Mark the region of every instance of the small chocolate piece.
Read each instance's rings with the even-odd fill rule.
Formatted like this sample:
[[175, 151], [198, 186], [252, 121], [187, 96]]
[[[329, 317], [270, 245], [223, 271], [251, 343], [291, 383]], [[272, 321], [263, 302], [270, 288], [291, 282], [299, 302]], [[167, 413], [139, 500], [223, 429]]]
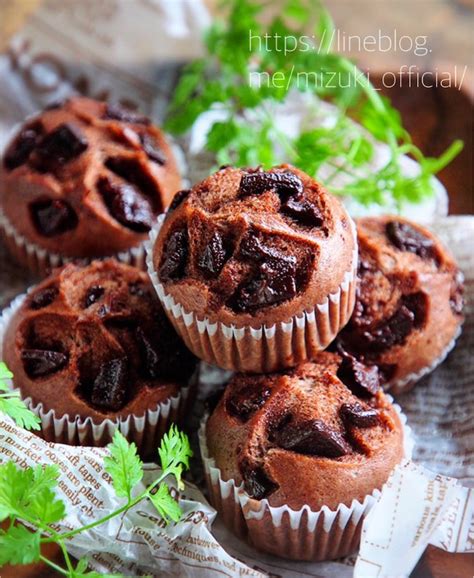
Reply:
[[375, 426], [379, 421], [379, 415], [376, 409], [364, 409], [359, 403], [351, 404], [341, 404], [339, 412], [342, 419], [346, 424], [364, 428]]
[[26, 163], [31, 153], [34, 149], [40, 139], [43, 129], [41, 123], [37, 122], [24, 128], [8, 148], [4, 156], [4, 165], [7, 170], [12, 170]]
[[30, 308], [36, 310], [46, 307], [52, 303], [56, 298], [58, 294], [58, 287], [49, 287], [35, 292], [32, 296], [30, 302]]
[[136, 331], [137, 339], [141, 346], [142, 357], [146, 375], [153, 379], [160, 377], [166, 370], [168, 360], [162, 358], [153, 346], [151, 341], [140, 326]]
[[205, 246], [203, 251], [198, 260], [198, 269], [208, 278], [214, 278], [218, 276], [222, 269], [226, 261], [226, 252], [223, 239], [219, 232], [215, 231]]
[[245, 312], [261, 307], [273, 305], [292, 298], [296, 295], [297, 291], [295, 279], [296, 267], [296, 259], [293, 257], [286, 257], [279, 260], [275, 259], [261, 265], [259, 275], [240, 287], [230, 301], [231, 305], [238, 311]]
[[271, 390], [263, 380], [258, 385], [252, 384], [248, 386], [240, 388], [235, 394], [226, 400], [226, 408], [229, 413], [243, 422], [246, 422], [259, 408], [263, 406], [271, 394]]
[[64, 353], [57, 351], [34, 349], [26, 349], [22, 351], [21, 356], [25, 371], [29, 377], [33, 378], [45, 376], [56, 372], [63, 368], [68, 362], [68, 355]]
[[84, 307], [87, 308], [98, 301], [103, 295], [105, 290], [103, 286], [95, 285], [91, 287], [87, 291], [84, 302]]
[[167, 215], [168, 214], [172, 211], [173, 211], [187, 198], [191, 191], [190, 189], [184, 189], [179, 191], [175, 194], [171, 203], [169, 206]]
[[337, 372], [337, 376], [356, 396], [363, 398], [369, 398], [375, 395], [380, 389], [380, 381], [377, 366], [367, 366], [358, 361], [352, 356], [346, 354], [343, 358], [342, 362]]
[[318, 207], [301, 195], [299, 196], [289, 196], [287, 200], [282, 204], [281, 209], [282, 212], [298, 222], [311, 227], [321, 227], [323, 223], [323, 216]]
[[184, 275], [188, 256], [188, 237], [186, 229], [181, 229], [173, 232], [168, 239], [163, 255], [159, 271], [159, 276], [161, 280], [166, 281], [172, 279], [179, 279]]
[[166, 163], [166, 157], [164, 153], [152, 137], [146, 133], [142, 133], [140, 136], [140, 141], [143, 147], [144, 151], [150, 160], [162, 166]]
[[63, 165], [82, 154], [88, 148], [88, 142], [86, 138], [77, 127], [71, 124], [64, 123], [43, 137], [37, 145], [35, 149], [35, 154], [34, 165], [38, 170], [45, 171], [54, 171], [59, 165]]
[[108, 120], [117, 120], [134, 124], [142, 124], [147, 125], [151, 122], [149, 118], [134, 111], [130, 109], [117, 104], [107, 104], [103, 117], [103, 119]]
[[370, 352], [380, 352], [397, 345], [403, 344], [408, 336], [415, 327], [415, 313], [409, 309], [406, 305], [401, 305], [393, 315], [389, 319], [376, 329], [369, 331], [364, 331], [362, 338]]
[[263, 466], [251, 464], [248, 460], [243, 460], [240, 465], [240, 469], [244, 483], [244, 490], [252, 497], [258, 500], [266, 498], [275, 491], [278, 487], [268, 476], [265, 471]]
[[261, 171], [244, 174], [241, 179], [239, 190], [242, 197], [261, 194], [266, 191], [275, 191], [279, 194], [286, 195], [295, 195], [302, 194], [303, 190], [303, 184], [300, 178], [296, 175], [290, 172], [265, 172]]
[[150, 202], [141, 193], [136, 187], [130, 184], [113, 182], [108, 177], [101, 177], [98, 182], [98, 188], [102, 195], [111, 215], [119, 222], [126, 227], [136, 232], [143, 233], [148, 232], [152, 226], [153, 218], [153, 212]]
[[75, 228], [78, 223], [77, 215], [70, 205], [65, 201], [57, 199], [50, 199], [33, 202], [30, 206], [30, 209], [33, 222], [38, 232], [45, 237], [52, 237], [66, 232]]
[[116, 411], [122, 408], [126, 404], [127, 381], [128, 373], [127, 362], [127, 358], [115, 358], [102, 364], [92, 386], [91, 398], [91, 402], [95, 405], [106, 410]]
[[437, 260], [437, 255], [433, 241], [409, 224], [396, 221], [391, 221], [386, 224], [386, 233], [387, 237], [394, 246], [400, 250], [414, 253], [424, 259], [432, 259]]
[[274, 433], [274, 442], [280, 447], [284, 449], [307, 455], [315, 455], [332, 458], [336, 458], [347, 454], [351, 451], [349, 446], [340, 433], [327, 426], [323, 421], [316, 419], [309, 419], [294, 423], [291, 421], [282, 427], [277, 428]]

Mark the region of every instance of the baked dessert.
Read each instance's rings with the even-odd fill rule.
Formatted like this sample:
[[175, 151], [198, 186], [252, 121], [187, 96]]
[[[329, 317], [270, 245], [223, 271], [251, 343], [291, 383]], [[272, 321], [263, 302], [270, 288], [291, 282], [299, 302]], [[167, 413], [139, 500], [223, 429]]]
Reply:
[[[162, 132], [145, 117], [114, 105], [85, 98], [71, 98], [60, 105], [49, 107], [40, 114], [26, 121], [6, 148], [1, 165], [0, 184], [1, 227], [14, 256], [36, 269], [43, 270], [68, 258], [94, 258], [126, 252], [125, 259], [137, 258], [137, 253], [130, 250], [139, 246], [146, 237], [156, 216], [166, 209], [181, 183], [173, 154]], [[145, 263], [142, 254], [141, 267]]]
[[149, 273], [174, 325], [190, 349], [201, 359], [226, 369], [254, 372], [266, 372], [295, 365], [312, 357], [328, 345], [348, 319], [353, 309], [355, 288], [354, 277], [357, 258], [357, 246], [352, 222], [340, 202], [309, 176], [288, 164], [270, 170], [223, 168], [191, 189], [176, 196], [166, 217], [162, 217], [152, 233], [149, 255]]
[[[212, 501], [218, 509], [235, 508], [235, 500], [226, 483], [232, 479], [246, 499], [239, 503], [251, 541], [257, 548], [285, 557], [300, 559], [321, 559], [349, 554], [357, 545], [364, 500], [385, 483], [394, 467], [404, 457], [404, 432], [400, 415], [380, 388], [377, 368], [367, 368], [350, 356], [342, 357], [335, 353], [323, 352], [313, 360], [281, 373], [265, 375], [235, 375], [228, 384], [219, 403], [208, 420], [205, 432], [206, 453], [212, 467], [218, 469], [221, 483], [216, 483], [216, 476], [208, 476]], [[338, 536], [330, 533], [341, 529], [337, 522], [324, 538], [315, 529], [314, 516], [324, 508], [335, 512], [342, 507], [353, 511], [354, 518], [349, 514], [344, 539], [338, 546]], [[293, 511], [291, 524], [280, 508]], [[279, 512], [282, 525], [274, 525], [273, 515]], [[223, 486], [230, 496], [227, 504], [220, 492]], [[301, 524], [295, 529], [295, 516], [300, 511]], [[302, 508], [309, 510], [304, 516]]]
[[404, 218], [392, 216], [361, 218], [357, 222], [360, 255], [358, 273], [360, 280], [358, 289], [356, 306], [350, 322], [338, 337], [338, 347], [355, 356], [364, 363], [377, 366], [386, 388], [398, 393], [408, 389], [443, 360], [454, 345], [454, 340], [458, 336], [463, 319], [463, 277], [454, 260], [435, 235], [425, 228]]
[[[66, 416], [68, 424], [74, 424], [72, 437], [58, 437], [58, 432], [44, 424], [43, 434], [52, 441], [78, 443], [79, 430], [88, 443], [109, 440], [96, 439], [95, 434], [103, 429], [104, 421], [113, 425], [129, 421], [129, 434], [141, 446], [153, 446], [169, 421], [177, 418], [178, 405], [196, 367], [196, 360], [181, 342], [163, 311], [146, 274], [133, 267], [110, 260], [94, 261], [86, 267], [69, 264], [57, 271], [28, 293], [22, 304], [13, 314], [6, 327], [2, 349], [2, 358], [14, 374], [14, 384], [42, 418], [53, 411], [55, 423]], [[140, 419], [143, 423], [141, 434], [138, 429]], [[175, 407], [171, 412], [169, 406], [172, 399]], [[85, 437], [86, 423], [90, 428]]]

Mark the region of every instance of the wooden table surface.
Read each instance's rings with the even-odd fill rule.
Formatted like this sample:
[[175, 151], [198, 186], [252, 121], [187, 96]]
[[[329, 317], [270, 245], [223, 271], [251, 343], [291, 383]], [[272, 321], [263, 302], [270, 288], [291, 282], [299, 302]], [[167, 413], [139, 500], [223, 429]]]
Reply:
[[[425, 153], [431, 155], [439, 154], [455, 138], [462, 138], [465, 143], [464, 151], [440, 176], [450, 195], [450, 213], [455, 214], [474, 213], [473, 184], [473, 150], [472, 146], [473, 112], [472, 102], [466, 94], [454, 89], [407, 89], [390, 89], [388, 94], [402, 114], [406, 126], [413, 136], [415, 143], [422, 148]], [[472, 578], [474, 574], [474, 555], [450, 554], [430, 546], [427, 550], [412, 574], [413, 578]], [[50, 578], [60, 576], [41, 563], [22, 567], [5, 567], [0, 569], [0, 578]], [[47, 556], [61, 563], [61, 556], [57, 549], [50, 546], [47, 551]]]

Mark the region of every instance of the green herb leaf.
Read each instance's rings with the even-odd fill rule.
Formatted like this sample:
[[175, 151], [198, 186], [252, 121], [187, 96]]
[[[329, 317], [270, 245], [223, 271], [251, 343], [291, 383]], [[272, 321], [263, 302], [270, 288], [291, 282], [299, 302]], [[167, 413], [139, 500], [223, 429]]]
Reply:
[[0, 465], [0, 520], [10, 517], [15, 517], [34, 524], [43, 529], [49, 524], [57, 522], [65, 517], [65, 506], [62, 500], [56, 498], [55, 491], [60, 470], [54, 465], [37, 466], [24, 469], [19, 468], [12, 462]]
[[174, 475], [178, 483], [178, 486], [181, 490], [183, 486], [181, 479], [183, 468], [189, 468], [189, 460], [192, 454], [188, 437], [182, 432], [180, 432], [174, 423], [168, 432], [163, 437], [160, 447], [158, 451], [162, 470], [170, 474]]
[[13, 376], [4, 362], [0, 362], [0, 413], [4, 413], [13, 419], [18, 426], [27, 429], [36, 430], [40, 430], [40, 421], [39, 417], [29, 410], [21, 399], [20, 394], [18, 390], [12, 390], [8, 382]]
[[143, 476], [143, 465], [141, 460], [137, 454], [137, 447], [133, 442], [129, 443], [123, 435], [117, 429], [114, 434], [112, 443], [107, 446], [110, 452], [111, 456], [104, 459], [105, 467], [106, 471], [111, 475], [113, 482], [113, 486], [118, 497], [126, 497], [130, 502], [133, 488], [139, 483]]
[[7, 564], [28, 564], [39, 561], [40, 556], [40, 543], [41, 533], [30, 531], [22, 525], [15, 525], [10, 527], [7, 531], [0, 530], [0, 567]]
[[182, 515], [182, 511], [178, 503], [171, 496], [168, 486], [166, 484], [162, 484], [158, 487], [157, 491], [149, 496], [153, 504], [160, 515], [167, 523], [171, 520], [175, 522], [179, 521]]

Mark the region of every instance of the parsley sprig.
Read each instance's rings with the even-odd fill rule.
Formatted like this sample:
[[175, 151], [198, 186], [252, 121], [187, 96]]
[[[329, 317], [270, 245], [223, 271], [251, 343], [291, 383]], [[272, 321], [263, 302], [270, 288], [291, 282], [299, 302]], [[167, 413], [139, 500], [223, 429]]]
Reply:
[[[108, 448], [109, 454], [104, 460], [104, 467], [110, 476], [117, 497], [125, 499], [122, 506], [88, 524], [67, 532], [58, 532], [54, 526], [66, 518], [66, 505], [59, 495], [58, 481], [60, 472], [56, 465], [40, 465], [21, 469], [12, 460], [0, 465], [0, 521], [5, 529], [0, 529], [0, 567], [6, 564], [26, 564], [42, 561], [59, 573], [70, 578], [93, 578], [104, 575], [88, 570], [88, 561], [84, 558], [74, 564], [67, 550], [67, 541], [77, 535], [102, 525], [113, 518], [123, 514], [144, 500], [150, 500], [163, 520], [167, 523], [179, 521], [182, 515], [181, 508], [171, 493], [166, 479], [174, 477], [180, 490], [184, 488], [182, 474], [188, 467], [192, 453], [187, 436], [173, 424], [168, 433], [164, 435], [158, 452], [161, 474], [141, 492], [136, 490], [144, 475], [143, 465], [134, 443], [129, 443], [117, 429]], [[35, 415], [25, 407], [17, 395], [12, 396], [6, 381], [13, 376], [2, 362], [0, 368], [0, 406], [0, 411], [8, 415], [20, 426], [29, 429], [39, 429], [39, 423]], [[65, 567], [60, 566], [42, 554], [41, 545], [53, 542], [58, 545], [63, 555]]]
[[[170, 104], [166, 127], [171, 132], [178, 135], [188, 131], [201, 114], [216, 109], [225, 118], [214, 121], [206, 136], [206, 148], [215, 155], [216, 165], [231, 164], [238, 166], [262, 165], [267, 168], [288, 161], [316, 178], [324, 169], [324, 182], [333, 193], [353, 196], [362, 204], [394, 204], [400, 208], [406, 201], [417, 202], [433, 194], [433, 176], [453, 160], [462, 148], [462, 142], [456, 141], [438, 158], [426, 158], [414, 144], [401, 122], [400, 115], [378, 91], [352, 61], [330, 50], [335, 28], [331, 17], [318, 0], [288, 0], [268, 24], [264, 24], [264, 10], [270, 3], [264, 0], [231, 0], [222, 4], [227, 11], [225, 23], [217, 21], [205, 35], [206, 57], [192, 62], [185, 67]], [[305, 129], [293, 139], [279, 130], [273, 120], [274, 106], [284, 102], [289, 92], [296, 90], [313, 93], [315, 106], [325, 100], [335, 105], [334, 125]], [[312, 50], [282, 51], [282, 38], [289, 37], [310, 39], [311, 31], [314, 38]], [[374, 139], [386, 143], [391, 155], [385, 165], [375, 171], [371, 162], [374, 157]], [[410, 176], [403, 173], [401, 160], [402, 155], [411, 155], [420, 165], [419, 174]], [[286, 82], [249, 82], [250, 77], [277, 78]], [[344, 173], [344, 185], [337, 185], [336, 177]], [[255, 41], [249, 41], [250, 31]]]

